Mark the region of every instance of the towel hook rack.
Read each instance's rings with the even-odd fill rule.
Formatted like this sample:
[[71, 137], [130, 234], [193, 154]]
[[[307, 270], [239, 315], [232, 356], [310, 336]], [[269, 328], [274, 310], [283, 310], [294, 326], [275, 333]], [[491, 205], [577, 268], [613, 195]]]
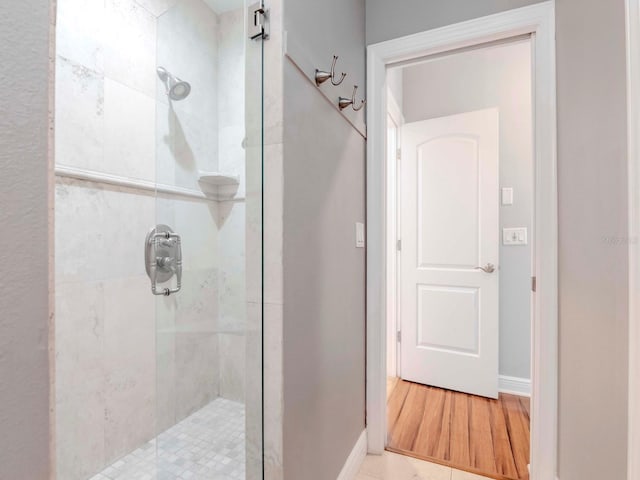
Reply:
[[334, 55], [330, 72], [322, 71], [316, 68], [315, 75], [315, 81], [317, 86], [319, 86], [323, 83], [330, 79], [332, 84], [336, 86], [340, 85], [344, 80], [347, 74], [343, 72], [339, 80], [336, 80], [335, 68], [337, 61], [339, 57]]
[[339, 106], [340, 110], [343, 110], [349, 106], [351, 106], [354, 111], [359, 111], [365, 106], [366, 100], [361, 100], [360, 106], [356, 107], [356, 95], [358, 87], [357, 85], [354, 85], [352, 96], [350, 99], [345, 97], [339, 97]]

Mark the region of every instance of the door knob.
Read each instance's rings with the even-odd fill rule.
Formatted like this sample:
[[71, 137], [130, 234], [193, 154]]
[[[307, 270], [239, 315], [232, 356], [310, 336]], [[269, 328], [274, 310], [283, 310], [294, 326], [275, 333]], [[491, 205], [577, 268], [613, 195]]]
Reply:
[[494, 272], [496, 268], [493, 264], [489, 263], [487, 265], [483, 267], [481, 266], [475, 267], [476, 270], [481, 270], [485, 272], [486, 273], [492, 273]]

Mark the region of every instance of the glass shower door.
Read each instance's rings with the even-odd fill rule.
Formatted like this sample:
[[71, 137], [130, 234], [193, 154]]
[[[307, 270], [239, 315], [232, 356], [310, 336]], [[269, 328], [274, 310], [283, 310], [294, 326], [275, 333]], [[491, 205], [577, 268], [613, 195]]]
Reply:
[[149, 280], [155, 293], [156, 319], [156, 432], [155, 457], [157, 478], [240, 479], [262, 479], [261, 304], [261, 196], [262, 154], [261, 122], [262, 42], [247, 39], [247, 10], [241, 2], [220, 10], [217, 2], [200, 0], [179, 0], [158, 18], [156, 65], [157, 87], [156, 120], [156, 220], [149, 238]]
[[254, 20], [241, 0], [58, 0], [56, 4], [55, 156], [56, 162], [55, 223], [55, 470], [59, 480], [262, 479], [262, 40], [249, 40], [247, 20]]

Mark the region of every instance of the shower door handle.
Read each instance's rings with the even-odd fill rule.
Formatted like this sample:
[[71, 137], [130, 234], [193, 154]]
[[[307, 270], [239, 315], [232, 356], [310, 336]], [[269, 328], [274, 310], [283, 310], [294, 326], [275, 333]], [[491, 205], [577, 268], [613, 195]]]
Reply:
[[[182, 280], [182, 260], [181, 237], [165, 225], [158, 225], [151, 230], [147, 236], [145, 244], [145, 265], [147, 273], [151, 281], [151, 291], [155, 295], [169, 296], [180, 291]], [[173, 288], [159, 288], [157, 283], [163, 283], [169, 281], [174, 275], [176, 278], [176, 286]]]

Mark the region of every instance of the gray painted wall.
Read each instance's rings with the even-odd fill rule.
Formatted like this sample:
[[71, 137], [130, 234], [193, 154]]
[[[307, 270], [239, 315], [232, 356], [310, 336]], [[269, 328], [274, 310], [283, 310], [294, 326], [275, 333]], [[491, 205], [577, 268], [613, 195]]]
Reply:
[[49, 242], [48, 213], [49, 184], [48, 178], [49, 38], [49, 0], [24, 0], [19, 2], [0, 1], [0, 83], [3, 87], [0, 98], [0, 163], [2, 170], [0, 177], [0, 223], [3, 227], [3, 245], [0, 251], [0, 293], [0, 433], [0, 479], [48, 479], [49, 463], [49, 405], [48, 322]]
[[[559, 402], [559, 476], [561, 480], [598, 480], [603, 478], [626, 479], [627, 423], [628, 317], [626, 194], [627, 188], [626, 154], [625, 19], [624, 0], [556, 0], [558, 109], [559, 217], [560, 227], [559, 250], [560, 369]], [[383, 0], [367, 0], [367, 43], [373, 43], [535, 2], [522, 1], [459, 0], [444, 2], [413, 0], [390, 2]]]
[[[284, 409], [284, 479], [335, 480], [359, 436], [365, 427], [365, 250], [355, 248], [355, 222], [365, 222], [365, 141], [289, 61], [285, 59], [284, 72]], [[345, 60], [339, 68], [349, 72], [349, 85], [359, 82], [364, 87], [364, 2], [360, 0], [316, 2], [296, 0], [285, 4], [285, 26], [289, 42], [297, 42], [297, 49], [308, 52], [308, 58], [318, 66], [329, 66], [333, 52]], [[325, 85], [326, 90], [337, 97], [341, 89]]]
[[[533, 208], [533, 162], [531, 84], [531, 45], [529, 41], [521, 41], [514, 44], [500, 45], [472, 51], [401, 69], [403, 76], [404, 116], [407, 123], [493, 107], [499, 107], [500, 125], [500, 187], [514, 187], [514, 205], [500, 207], [500, 228], [526, 227], [531, 236]], [[500, 375], [530, 379], [531, 305], [531, 260], [532, 250], [530, 242], [527, 246], [500, 246], [500, 329], [499, 333]]]
[[355, 249], [355, 221], [365, 222], [365, 142], [327, 103], [290, 63], [285, 62], [285, 92], [284, 191], [284, 470], [286, 479], [324, 480], [335, 479], [364, 427], [365, 389], [365, 249]]
[[365, 49], [364, 40], [365, 18], [365, 0], [329, 0], [320, 2], [309, 0], [292, 0], [285, 2], [284, 17], [284, 27], [287, 33], [288, 50], [301, 52], [306, 58], [304, 59], [316, 68], [329, 69], [333, 55], [339, 55], [339, 60], [336, 68], [338, 72], [346, 72], [348, 76], [340, 87], [326, 85], [322, 87], [330, 92], [350, 96], [354, 83], [360, 87], [360, 99], [365, 95]]
[[557, 5], [557, 57], [559, 186], [560, 348], [559, 455], [561, 480], [626, 479], [628, 366], [627, 269], [627, 190], [625, 20], [624, 0], [558, 0]]

